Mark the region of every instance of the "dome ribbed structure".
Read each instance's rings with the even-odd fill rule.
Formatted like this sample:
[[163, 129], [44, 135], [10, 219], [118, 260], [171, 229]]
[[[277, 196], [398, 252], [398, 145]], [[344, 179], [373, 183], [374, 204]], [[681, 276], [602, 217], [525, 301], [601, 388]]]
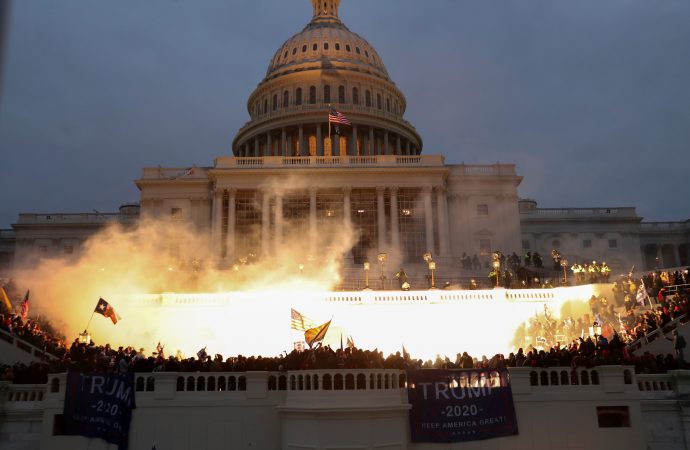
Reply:
[[[275, 53], [268, 66], [265, 77], [250, 96], [247, 105], [251, 119], [238, 133], [233, 142], [233, 153], [237, 156], [358, 156], [382, 154], [412, 155], [421, 152], [422, 142], [414, 127], [402, 118], [407, 105], [405, 97], [392, 81], [379, 54], [367, 41], [347, 28], [339, 18], [339, 0], [312, 0], [313, 12], [312, 20], [298, 33], [289, 38]], [[339, 136], [328, 135], [328, 113], [332, 108], [343, 114], [352, 122], [352, 126], [338, 126]]]

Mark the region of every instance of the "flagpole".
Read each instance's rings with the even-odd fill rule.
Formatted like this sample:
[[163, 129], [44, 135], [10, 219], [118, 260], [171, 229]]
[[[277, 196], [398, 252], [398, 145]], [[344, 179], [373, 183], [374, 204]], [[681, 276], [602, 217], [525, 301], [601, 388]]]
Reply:
[[328, 105], [329, 111], [329, 118], [328, 122], [329, 128], [329, 141], [331, 141], [331, 153], [333, 150], [333, 145], [331, 137], [331, 127], [330, 114], [331, 104]]
[[86, 326], [84, 331], [86, 332], [87, 331], [90, 324], [92, 320], [95, 313], [95, 309], [93, 312], [92, 310], [92, 314], [87, 324], [87, 326]]

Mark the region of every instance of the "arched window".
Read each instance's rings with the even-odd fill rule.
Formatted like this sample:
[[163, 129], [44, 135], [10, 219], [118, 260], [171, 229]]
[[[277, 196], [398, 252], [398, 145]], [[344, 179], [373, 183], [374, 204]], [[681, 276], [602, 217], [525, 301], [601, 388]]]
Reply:
[[390, 112], [391, 111], [390, 104], [390, 100], [388, 97], [386, 100], [386, 108], [387, 112]]
[[369, 56], [368, 52], [366, 49], [365, 52], [364, 51], [366, 57], [368, 58]]
[[296, 89], [295, 100], [295, 105], [301, 105], [302, 103], [302, 88], [298, 88]]
[[302, 48], [302, 52], [305, 53], [307, 50], [307, 46], [305, 43]]
[[329, 44], [328, 43], [324, 43], [323, 45], [323, 49], [326, 50], [330, 49], [329, 48]]
[[371, 96], [371, 92], [368, 90], [366, 90], [365, 93], [365, 104], [367, 107], [371, 107], [372, 105]]
[[330, 86], [325, 84], [323, 92], [324, 103], [330, 103], [331, 101], [331, 99]]
[[345, 103], [345, 87], [341, 85], [338, 89], [338, 95], [339, 103]]
[[352, 103], [355, 104], [359, 104], [358, 87], [357, 89], [356, 87], [352, 89]]
[[313, 51], [317, 51], [318, 47], [318, 45], [319, 44], [315, 43], [313, 45]]
[[360, 54], [360, 48], [359, 47], [355, 47], [357, 48], [355, 49], [357, 54]]
[[286, 58], [287, 60], [288, 52], [288, 51], [286, 50], [283, 56], [284, 61]]
[[297, 48], [296, 47], [292, 49], [292, 55], [295, 55], [297, 51]]
[[382, 98], [380, 94], [377, 94], [377, 107], [378, 109], [382, 109]]
[[284, 91], [283, 96], [283, 107], [285, 108], [289, 106], [289, 93], [288, 91]]
[[265, 97], [263, 107], [263, 112], [265, 115], [268, 111], [268, 101]]
[[340, 50], [340, 45], [339, 43], [335, 43], [335, 50], [338, 51]]
[[309, 103], [311, 104], [315, 104], [316, 102], [316, 88], [315, 86], [311, 86], [309, 89]]
[[277, 94], [275, 94], [273, 95], [272, 104], [272, 109], [273, 111], [277, 110], [278, 104], [278, 98]]
[[351, 48], [349, 44], [346, 44], [346, 51], [349, 52], [351, 51]]

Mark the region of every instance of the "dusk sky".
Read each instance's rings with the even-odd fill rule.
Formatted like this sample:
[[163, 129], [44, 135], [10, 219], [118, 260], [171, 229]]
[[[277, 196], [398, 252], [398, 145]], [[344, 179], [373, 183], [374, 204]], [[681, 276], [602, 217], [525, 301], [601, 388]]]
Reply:
[[[541, 207], [635, 206], [645, 220], [690, 220], [690, 1], [686, 0], [368, 0], [341, 0], [340, 16], [349, 28], [366, 39], [379, 51], [391, 77], [407, 97], [407, 117], [424, 139], [424, 154], [444, 154], [448, 163], [515, 163], [523, 181], [518, 194], [536, 200]], [[229, 154], [234, 133], [249, 119], [245, 102], [264, 74], [277, 47], [311, 20], [309, 0], [16, 0], [12, 2], [0, 108], [0, 228], [9, 228], [20, 212], [67, 212], [116, 211], [120, 203], [140, 200], [134, 182], [145, 166], [183, 167], [211, 166], [215, 157]]]

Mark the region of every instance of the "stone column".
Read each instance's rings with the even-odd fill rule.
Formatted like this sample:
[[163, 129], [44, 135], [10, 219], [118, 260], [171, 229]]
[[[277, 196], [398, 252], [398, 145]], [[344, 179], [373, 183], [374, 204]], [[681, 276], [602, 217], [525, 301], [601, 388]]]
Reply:
[[307, 154], [305, 147], [303, 128], [303, 124], [302, 126], [300, 123], [298, 131], [299, 151], [299, 155], [302, 156], [306, 156]]
[[425, 186], [423, 189], [423, 199], [425, 218], [425, 227], [426, 243], [427, 251], [434, 252], [434, 229], [433, 225], [432, 202], [431, 194], [432, 190], [431, 186]]
[[310, 205], [309, 226], [310, 248], [309, 250], [311, 255], [316, 255], [317, 226], [316, 209], [316, 203], [317, 189], [313, 187], [309, 189], [310, 197]]
[[281, 133], [281, 151], [279, 152], [279, 156], [286, 156], [287, 152], [286, 146], [287, 142], [286, 132], [285, 128], [282, 128]]
[[409, 140], [407, 140], [406, 145], [406, 155], [411, 155], [411, 145]]
[[370, 127], [369, 132], [369, 143], [368, 141], [369, 149], [369, 154], [374, 156], [375, 152], [374, 131], [373, 127]]
[[399, 220], [400, 217], [398, 203], [398, 188], [396, 187], [389, 188], [390, 194], [390, 207], [391, 229], [391, 247], [396, 251], [400, 250]]
[[378, 252], [386, 252], [386, 234], [385, 211], [385, 206], [384, 197], [385, 187], [376, 187], [377, 195], [377, 211], [378, 233]]
[[323, 156], [324, 154], [324, 146], [322, 134], [321, 123], [317, 123], [316, 126], [316, 130], [317, 152], [317, 156]]
[[359, 155], [358, 154], [358, 149], [357, 145], [358, 135], [357, 125], [352, 125], [352, 133], [351, 137], [350, 150], [349, 154], [355, 156]]
[[222, 226], [222, 212], [223, 190], [219, 188], [216, 188], [213, 193], [213, 202], [212, 225], [212, 237], [213, 253], [217, 259], [221, 254], [221, 247], [220, 249]]
[[229, 193], [228, 202], [228, 222], [226, 244], [226, 260], [232, 263], [235, 261], [235, 237], [236, 215], [236, 197], [237, 189], [232, 188], [227, 192]]
[[272, 143], [271, 133], [269, 131], [266, 136], [267, 142], [265, 154], [265, 156], [273, 156], [273, 152]]
[[450, 246], [449, 227], [446, 190], [444, 186], [437, 186], [436, 189], [437, 198], [439, 233], [439, 244], [440, 256], [450, 256]]
[[252, 155], [256, 157], [260, 156], [259, 153], [259, 139], [257, 134], [254, 139], [254, 155]]
[[384, 131], [384, 140], [382, 154], [387, 155], [391, 154], [390, 153], [389, 144], [389, 138], [388, 131]]
[[401, 139], [400, 135], [397, 135], [396, 140], [396, 150], [395, 154], [397, 155], [401, 155], [402, 154], [401, 149]]
[[274, 250], [277, 255], [279, 253], [283, 240], [283, 199], [281, 193], [277, 193], [275, 200], [275, 235]]
[[332, 133], [331, 136], [331, 140], [332, 156], [340, 156], [340, 137], [338, 134]]
[[270, 251], [269, 242], [270, 220], [269, 214], [270, 212], [270, 198], [268, 190], [264, 190], [259, 192], [263, 193], [262, 194], [262, 229], [261, 250], [264, 257], [268, 256]]

